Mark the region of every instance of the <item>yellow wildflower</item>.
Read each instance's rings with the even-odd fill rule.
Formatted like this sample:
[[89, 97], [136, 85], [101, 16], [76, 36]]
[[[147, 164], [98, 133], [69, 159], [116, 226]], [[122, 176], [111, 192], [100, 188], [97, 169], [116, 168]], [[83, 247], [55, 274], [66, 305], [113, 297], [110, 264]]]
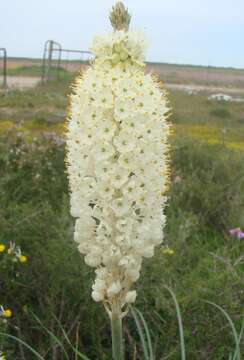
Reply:
[[22, 263], [24, 263], [28, 261], [28, 260], [27, 256], [23, 255], [22, 255], [20, 256], [19, 257], [19, 261]]
[[162, 249], [162, 253], [165, 255], [173, 255], [175, 253], [173, 249], [169, 248], [164, 248], [166, 249]]
[[7, 247], [3, 244], [0, 244], [0, 253], [4, 252], [6, 248]]
[[12, 310], [10, 309], [6, 309], [5, 311], [4, 309], [3, 315], [5, 318], [9, 318], [12, 317]]

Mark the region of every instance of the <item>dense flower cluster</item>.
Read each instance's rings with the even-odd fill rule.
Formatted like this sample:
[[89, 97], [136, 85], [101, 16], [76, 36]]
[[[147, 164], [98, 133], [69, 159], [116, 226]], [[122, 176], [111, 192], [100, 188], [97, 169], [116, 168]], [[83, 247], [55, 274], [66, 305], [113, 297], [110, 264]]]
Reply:
[[108, 69], [114, 65], [118, 65], [122, 68], [126, 68], [130, 67], [134, 65], [144, 66], [144, 51], [147, 45], [145, 39], [144, 35], [141, 31], [135, 30], [127, 32], [121, 30], [110, 33], [104, 36], [99, 36], [95, 37], [94, 41], [93, 46], [91, 50], [96, 57], [96, 65], [102, 65], [104, 69], [105, 67]]
[[96, 301], [103, 301], [110, 306], [115, 303], [121, 306], [135, 301], [137, 291], [131, 290], [132, 284], [138, 280], [143, 257], [148, 258], [153, 256], [155, 246], [162, 242], [165, 219], [163, 212], [166, 200], [165, 193], [168, 179], [167, 140], [169, 133], [169, 126], [166, 120], [168, 109], [166, 98], [159, 85], [150, 74], [146, 75], [142, 64], [145, 41], [135, 32], [117, 31], [105, 37], [96, 39], [93, 50], [97, 57], [90, 69], [77, 79], [71, 99], [71, 110], [68, 122], [67, 139], [67, 163], [71, 194], [71, 213], [76, 219], [74, 239], [78, 244], [79, 251], [84, 254], [87, 265], [95, 268], [96, 277], [93, 287], [92, 297]]

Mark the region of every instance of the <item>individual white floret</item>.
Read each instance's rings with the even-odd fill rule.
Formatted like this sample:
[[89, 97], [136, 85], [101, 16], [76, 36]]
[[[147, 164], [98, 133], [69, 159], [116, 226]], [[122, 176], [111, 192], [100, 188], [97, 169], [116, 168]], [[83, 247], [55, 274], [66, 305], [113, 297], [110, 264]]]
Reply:
[[137, 294], [135, 290], [131, 291], [129, 291], [126, 295], [125, 299], [125, 303], [134, 303], [136, 299]]

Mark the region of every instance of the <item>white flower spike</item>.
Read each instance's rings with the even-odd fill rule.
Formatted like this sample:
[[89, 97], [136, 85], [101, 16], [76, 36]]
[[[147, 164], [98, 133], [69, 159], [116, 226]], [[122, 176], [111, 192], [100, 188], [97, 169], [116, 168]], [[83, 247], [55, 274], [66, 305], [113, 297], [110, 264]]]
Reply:
[[[142, 33], [137, 31], [127, 30], [130, 18], [124, 15], [121, 7], [117, 15], [111, 18], [115, 31], [105, 36], [95, 38], [92, 50], [97, 58], [88, 70], [77, 78], [71, 98], [70, 116], [68, 120], [67, 139], [67, 161], [71, 198], [71, 214], [76, 218], [75, 237], [80, 252], [85, 255], [86, 264], [95, 268], [96, 278], [92, 288], [92, 296], [95, 301], [103, 301], [109, 312], [115, 306], [121, 310], [124, 305], [133, 303], [136, 298], [136, 291], [132, 289], [133, 285], [139, 278], [143, 258], [153, 257], [155, 247], [163, 241], [163, 228], [165, 224], [164, 208], [166, 202], [165, 193], [168, 181], [168, 145], [169, 125], [166, 120], [168, 111], [167, 99], [158, 82], [149, 74], [145, 74], [144, 53], [146, 42]], [[116, 21], [120, 22], [116, 28]]]

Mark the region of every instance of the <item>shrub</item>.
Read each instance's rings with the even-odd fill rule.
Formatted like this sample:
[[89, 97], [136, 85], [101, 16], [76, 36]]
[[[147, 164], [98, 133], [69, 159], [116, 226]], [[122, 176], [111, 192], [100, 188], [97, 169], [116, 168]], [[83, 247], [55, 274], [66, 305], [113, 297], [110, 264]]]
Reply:
[[215, 109], [214, 109], [210, 111], [210, 115], [220, 118], [226, 119], [224, 118], [230, 118], [231, 116], [231, 114], [228, 109], [220, 107]]

